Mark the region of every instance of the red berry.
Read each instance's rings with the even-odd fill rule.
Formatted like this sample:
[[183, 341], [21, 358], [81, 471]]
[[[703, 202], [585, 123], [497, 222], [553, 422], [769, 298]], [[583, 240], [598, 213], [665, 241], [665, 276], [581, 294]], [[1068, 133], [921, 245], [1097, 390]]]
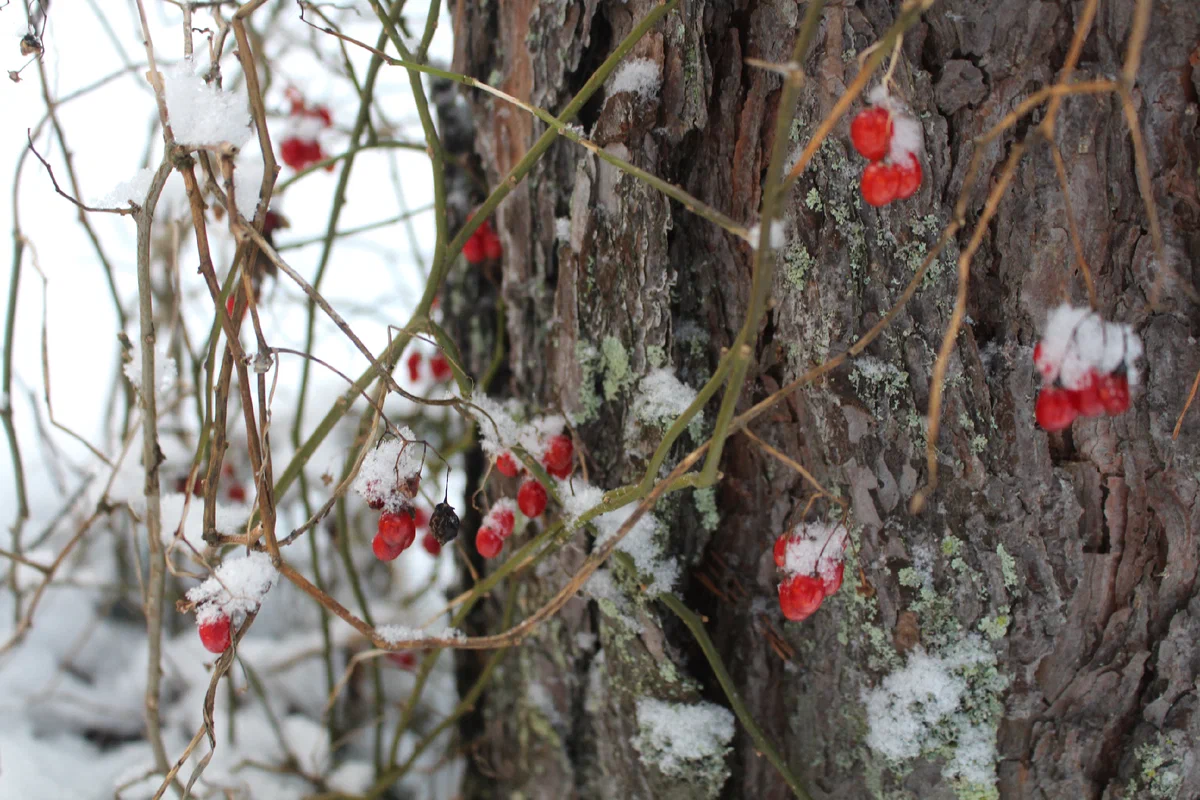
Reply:
[[430, 357], [430, 367], [432, 375], [435, 381], [441, 382], [450, 378], [452, 374], [452, 370], [449, 361], [443, 353], [439, 352]]
[[908, 153], [907, 159], [894, 167], [897, 172], [898, 180], [897, 199], [906, 199], [912, 196], [919, 189], [922, 179], [922, 169], [919, 161], [914, 153]]
[[864, 199], [867, 203], [875, 207], [886, 205], [896, 198], [899, 190], [900, 178], [898, 172], [893, 166], [874, 161], [864, 169], [861, 181], [861, 192]]
[[822, 590], [825, 597], [829, 597], [838, 591], [842, 584], [844, 573], [844, 563], [838, 563], [832, 574], [828, 576], [822, 574]]
[[228, 616], [222, 613], [215, 617], [198, 624], [198, 631], [203, 646], [212, 653], [222, 653], [231, 645], [231, 622]]
[[421, 546], [432, 556], [439, 556], [441, 549], [441, 545], [433, 535], [432, 533], [427, 533], [422, 537]]
[[526, 480], [519, 489], [517, 498], [518, 506], [524, 515], [532, 519], [542, 515], [547, 503], [547, 492], [536, 480]]
[[515, 524], [515, 516], [511, 509], [504, 508], [499, 509], [494, 509], [490, 515], [492, 524], [496, 527], [497, 531], [501, 537], [506, 539], [512, 534]]
[[503, 539], [494, 528], [487, 526], [483, 526], [478, 530], [475, 541], [477, 551], [483, 558], [488, 559], [496, 557], [500, 552], [503, 546]]
[[850, 132], [852, 143], [857, 151], [870, 161], [877, 161], [886, 156], [889, 151], [892, 137], [893, 125], [890, 112], [883, 108], [873, 106], [862, 111], [852, 120]]
[[1071, 398], [1079, 415], [1087, 417], [1096, 417], [1104, 414], [1106, 409], [1099, 392], [1099, 379], [1094, 370], [1088, 372], [1080, 386], [1071, 393]]
[[496, 260], [500, 258], [502, 254], [502, 246], [498, 235], [491, 231], [489, 225], [489, 235], [485, 237], [483, 244], [484, 254], [487, 259], [492, 260]]
[[1078, 414], [1070, 393], [1063, 389], [1051, 386], [1042, 388], [1036, 401], [1035, 414], [1038, 424], [1047, 431], [1056, 431], [1068, 428]]
[[332, 124], [332, 119], [331, 114], [327, 107], [322, 105], [312, 109], [312, 115], [321, 119], [325, 127], [330, 127]]
[[1127, 375], [1114, 373], [1100, 377], [1097, 386], [1097, 393], [1106, 412], [1110, 415], [1118, 415], [1127, 411], [1130, 405], [1130, 394]]
[[414, 521], [415, 527], [419, 529], [426, 527], [429, 521], [429, 513], [423, 508], [417, 507], [414, 512]]
[[786, 556], [787, 546], [789, 538], [787, 533], [778, 537], [774, 545], [774, 560], [777, 567], [782, 568], [786, 565]]
[[397, 513], [384, 511], [380, 517], [377, 529], [377, 536], [383, 539], [390, 544], [399, 546], [401, 551], [410, 546], [415, 538], [415, 526], [413, 516], [407, 511], [401, 511]]
[[790, 621], [800, 621], [808, 617], [818, 609], [825, 596], [822, 580], [818, 577], [805, 575], [796, 575], [781, 583], [779, 590], [779, 600], [782, 613]]
[[387, 658], [398, 667], [407, 670], [411, 670], [415, 668], [417, 663], [416, 655], [410, 651], [402, 651], [387, 654]]
[[288, 166], [296, 170], [302, 169], [306, 158], [305, 154], [306, 148], [305, 143], [299, 139], [294, 137], [290, 137], [281, 141], [280, 154], [281, 160]]
[[496, 469], [503, 475], [510, 478], [515, 478], [524, 470], [511, 453], [505, 452], [496, 458]]
[[378, 533], [372, 540], [372, 546], [375, 557], [382, 561], [391, 561], [398, 557], [405, 548], [398, 543], [390, 542]]
[[415, 382], [419, 380], [422, 357], [420, 353], [415, 351], [409, 355], [406, 362], [409, 374], [410, 382]]
[[247, 496], [245, 488], [239, 483], [233, 483], [227, 490], [227, 496], [230, 501], [242, 503], [246, 501]]
[[555, 477], [562, 478], [569, 477], [573, 469], [573, 443], [569, 436], [558, 434], [549, 439], [546, 450], [542, 458], [542, 462], [549, 474]]
[[485, 249], [482, 240], [478, 238], [478, 229], [463, 245], [462, 252], [469, 264], [477, 264], [481, 262], [485, 259]]

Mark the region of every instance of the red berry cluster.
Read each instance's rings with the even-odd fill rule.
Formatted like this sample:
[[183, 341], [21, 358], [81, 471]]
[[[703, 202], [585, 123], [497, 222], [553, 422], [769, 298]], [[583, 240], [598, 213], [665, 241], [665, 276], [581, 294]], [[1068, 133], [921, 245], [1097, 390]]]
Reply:
[[872, 206], [879, 207], [898, 199], [907, 199], [917, 191], [922, 181], [922, 170], [918, 155], [921, 134], [919, 125], [898, 102], [884, 93], [873, 95], [873, 104], [858, 114], [851, 123], [851, 140], [856, 150], [871, 162], [863, 172], [860, 189], [864, 200]]
[[[477, 533], [476, 546], [479, 553], [485, 558], [493, 558], [501, 551], [503, 541], [512, 531], [512, 513], [511, 500], [505, 499], [497, 502]], [[540, 460], [547, 473], [563, 480], [572, 474], [574, 466], [574, 448], [571, 438], [564, 434], [555, 434], [546, 439]], [[524, 516], [531, 519], [539, 517], [544, 511], [548, 502], [548, 494], [544, 486], [534, 477], [525, 477], [517, 492], [516, 505]], [[495, 463], [497, 471], [509, 478], [516, 478], [526, 473], [525, 469], [511, 452], [505, 451], [496, 456]], [[502, 514], [498, 519], [493, 519], [492, 514]]]
[[[574, 451], [572, 439], [564, 434], [556, 434], [546, 439], [544, 450], [540, 460], [547, 473], [556, 478], [565, 479], [572, 474], [574, 466]], [[497, 456], [495, 461], [496, 469], [503, 475], [510, 478], [518, 477], [525, 472], [524, 468], [511, 452], [506, 451]]]
[[[1038, 395], [1035, 408], [1035, 414], [1038, 424], [1047, 431], [1058, 431], [1069, 427], [1078, 416], [1093, 417], [1104, 415], [1118, 416], [1130, 408], [1130, 390], [1127, 372], [1122, 368], [1109, 374], [1099, 374], [1095, 369], [1089, 370], [1076, 388], [1068, 389], [1056, 381], [1043, 386]], [[1034, 348], [1034, 362], [1040, 366], [1041, 343]]]
[[1038, 424], [1047, 431], [1058, 431], [1069, 427], [1077, 417], [1117, 416], [1130, 409], [1131, 385], [1136, 385], [1138, 374], [1134, 363], [1143, 351], [1140, 339], [1128, 325], [1106, 322], [1089, 310], [1063, 305], [1051, 311], [1042, 340], [1034, 347], [1033, 361], [1044, 382], [1036, 401], [1035, 414]]
[[[440, 350], [428, 358], [429, 373], [434, 382], [441, 383], [450, 379], [453, 373], [450, 362]], [[420, 351], [413, 351], [407, 358], [406, 363], [410, 381], [414, 383], [421, 379], [422, 367], [425, 360]]]
[[462, 251], [469, 264], [478, 264], [486, 261], [497, 260], [502, 256], [502, 246], [499, 238], [493, 229], [489, 220], [485, 220], [471, 235], [464, 244]]
[[[773, 553], [776, 566], [786, 574], [779, 586], [779, 602], [782, 613], [789, 621], [801, 621], [813, 614], [826, 598], [837, 592], [843, 582], [844, 566], [842, 559], [845, 537], [845, 528], [824, 529], [821, 525], [816, 528], [828, 531], [824, 538], [787, 532], [776, 539]], [[789, 549], [794, 549], [795, 553], [789, 558]]]
[[[283, 138], [280, 148], [280, 157], [285, 164], [295, 170], [299, 171], [326, 158], [318, 138], [320, 130], [332, 127], [332, 118], [327, 106], [308, 106], [302, 94], [292, 86], [286, 90], [286, 96], [290, 104], [290, 129], [288, 135]], [[327, 171], [333, 171], [333, 163], [326, 167]]]
[[390, 561], [396, 558], [415, 541], [416, 532], [415, 517], [410, 507], [397, 512], [383, 511], [378, 521], [377, 532], [372, 541], [372, 548], [375, 555], [380, 561]]
[[515, 515], [512, 501], [507, 498], [502, 498], [495, 503], [486, 516], [477, 532], [475, 542], [477, 550], [482, 557], [488, 559], [496, 557], [500, 552], [503, 546], [503, 542], [513, 533], [515, 526]]

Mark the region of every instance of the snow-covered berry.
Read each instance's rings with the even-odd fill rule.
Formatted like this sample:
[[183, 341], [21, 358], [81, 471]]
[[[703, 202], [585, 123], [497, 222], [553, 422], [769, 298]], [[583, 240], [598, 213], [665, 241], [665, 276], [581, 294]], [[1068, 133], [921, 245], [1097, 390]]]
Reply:
[[542, 457], [542, 462], [548, 473], [555, 477], [564, 479], [570, 476], [573, 469], [573, 443], [569, 436], [562, 434], [557, 434], [548, 440], [545, 452]]
[[198, 633], [204, 647], [211, 652], [218, 654], [224, 652], [231, 645], [231, 622], [230, 617], [222, 613], [218, 613], [201, 620], [198, 616]]
[[1104, 321], [1099, 315], [1087, 308], [1077, 308], [1064, 304], [1051, 311], [1041, 340], [1036, 344], [1033, 353], [1035, 365], [1044, 382], [1036, 403], [1035, 414], [1039, 425], [1047, 430], [1060, 430], [1070, 425], [1076, 416], [1094, 417], [1102, 414], [1117, 415], [1129, 409], [1130, 388], [1136, 385], [1139, 375], [1136, 362], [1143, 352], [1141, 340], [1129, 325]]
[[518, 491], [517, 500], [518, 506], [523, 514], [529, 518], [536, 518], [542, 514], [547, 504], [547, 494], [545, 489], [537, 480], [529, 479], [522, 484]]
[[510, 478], [514, 478], [523, 472], [523, 468], [511, 453], [507, 452], [501, 454], [497, 457], [495, 462], [497, 470], [503, 475]]

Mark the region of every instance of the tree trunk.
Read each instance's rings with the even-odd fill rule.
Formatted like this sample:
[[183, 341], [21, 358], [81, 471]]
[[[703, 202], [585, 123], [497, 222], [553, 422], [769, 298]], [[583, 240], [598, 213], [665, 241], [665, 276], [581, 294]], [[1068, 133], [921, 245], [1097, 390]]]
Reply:
[[[1142, 126], [1168, 264], [1157, 263], [1119, 97], [1103, 94], [1066, 98], [1056, 125], [1073, 210], [1104, 317], [1133, 324], [1145, 342], [1144, 382], [1126, 415], [1078, 421], [1064, 433], [1047, 435], [1034, 423], [1033, 406], [1039, 382], [1030, 354], [1049, 309], [1066, 300], [1087, 304], [1086, 284], [1075, 265], [1064, 195], [1035, 111], [984, 148], [963, 231], [935, 263], [921, 289], [863, 356], [793, 393], [750, 427], [849, 503], [854, 544], [843, 589], [804, 623], [782, 619], [771, 552], [775, 536], [803, 520], [812, 485], [742, 434], [728, 440], [714, 494], [689, 490], [668, 496], [654, 509], [682, 571], [675, 591], [700, 614], [750, 713], [815, 798], [1043, 798], [1200, 797], [1198, 696], [1200, 617], [1194, 535], [1200, 462], [1196, 412], [1170, 437], [1199, 362], [1197, 307], [1186, 300], [1200, 256], [1197, 131], [1200, 17], [1193, 2], [1155, 3], [1132, 99]], [[492, 355], [490, 314], [476, 302], [499, 293], [507, 304], [505, 370], [490, 393], [523, 398], [533, 412], [560, 408], [574, 416], [591, 483], [607, 490], [639, 479], [662, 432], [630, 423], [638, 378], [663, 363], [693, 389], [706, 381], [747, 314], [753, 253], [735, 237], [562, 138], [500, 207], [493, 221], [504, 245], [502, 276], [455, 269], [445, 306], [469, 364], [481, 375]], [[920, 119], [925, 138], [924, 183], [915, 198], [876, 210], [862, 203], [857, 185], [863, 165], [840, 122], [785, 202], [786, 235], [739, 411], [848, 347], [890, 308], [951, 217], [979, 136], [1058, 75], [1085, 3], [942, 0], [906, 35], [893, 82]], [[577, 597], [505, 658], [464, 734], [474, 754], [468, 796], [543, 798], [785, 798], [790, 790], [739, 723], [728, 757], [679, 773], [637, 749], [639, 698], [729, 704], [692, 635], [669, 610], [626, 585], [623, 602]], [[627, 57], [650, 59], [662, 77], [655, 91], [599, 93], [578, 119], [590, 139], [749, 226], [756, 220], [782, 82], [746, 61], [787, 62], [805, 7], [789, 1], [733, 4], [684, 0]], [[556, 114], [655, 2], [524, 2], [458, 5], [456, 68]], [[944, 663], [965, 644], [989, 654], [966, 672], [957, 710], [930, 724], [916, 757], [888, 761], [869, 741], [868, 693], [924, 652]], [[804, 66], [808, 77], [791, 131], [793, 150], [804, 146], [859, 70], [855, 57], [895, 22], [894, 4], [870, 0], [853, 6], [830, 2]], [[926, 483], [925, 440], [932, 368], [955, 301], [956, 263], [1013, 144], [1030, 142], [972, 264], [967, 320], [950, 361], [938, 448], [942, 481], [922, 514], [909, 513], [909, 500]], [[476, 154], [494, 187], [545, 129], [529, 113], [471, 92]], [[532, 612], [564, 585], [592, 546], [581, 532], [537, 570], [503, 586], [476, 621], [480, 629], [499, 630], [502, 600], [515, 590], [517, 618]], [[1104, 0], [1081, 53], [1076, 80], [1119, 77], [1133, 20], [1134, 0]], [[966, 730], [983, 731], [984, 779], [952, 767], [969, 756]], [[676, 446], [670, 464], [708, 438], [717, 401]], [[837, 509], [819, 500], [809, 519]]]

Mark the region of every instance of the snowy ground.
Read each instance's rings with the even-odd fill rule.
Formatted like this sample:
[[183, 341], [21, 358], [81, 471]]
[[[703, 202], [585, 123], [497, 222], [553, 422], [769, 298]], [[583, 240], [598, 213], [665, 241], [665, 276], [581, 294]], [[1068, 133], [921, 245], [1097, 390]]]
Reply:
[[[28, 65], [0, 96], [0, 175], [21, 173], [14, 192], [0, 192], [0, 219], [17, 221], [28, 242], [18, 297], [11, 400], [23, 458], [31, 517], [22, 528], [25, 554], [34, 565], [49, 566], [103, 497], [129, 506], [101, 517], [89, 528], [42, 597], [26, 636], [12, 640], [19, 616], [10, 586], [23, 589], [21, 611], [27, 612], [43, 574], [34, 566], [0, 565], [0, 647], [0, 746], [0, 799], [151, 797], [162, 780], [144, 777], [154, 762], [144, 735], [144, 688], [148, 655], [138, 584], [146, 556], [145, 528], [133, 520], [143, 507], [139, 439], [118, 440], [122, 415], [109, 410], [119, 380], [119, 324], [97, 256], [70, 203], [56, 194], [44, 168], [25, 152], [27, 128], [65, 186], [66, 164], [47, 124], [36, 63]], [[195, 790], [197, 796], [298, 797], [321, 790], [360, 791], [374, 779], [373, 752], [369, 680], [361, 669], [333, 707], [343, 741], [332, 746], [326, 706], [330, 693], [318, 607], [284, 582], [272, 588], [215, 703], [218, 748]], [[153, 167], [162, 149], [134, 4], [92, 3], [51, 8], [44, 60], [51, 93], [59, 99], [110, 74], [119, 77], [59, 107], [59, 115], [86, 201], [98, 201], [145, 166], [148, 142]], [[413, 254], [428, 254], [433, 238], [431, 213], [338, 241], [322, 293], [376, 353], [387, 343], [387, 324], [404, 324], [422, 289], [422, 266]], [[273, 19], [265, 45], [274, 80], [266, 104], [283, 126], [288, 83], [331, 109], [335, 128], [321, 135], [327, 153], [343, 152], [359, 99], [343, 73], [338, 44], [299, 23], [294, 3], [278, 2], [256, 11], [255, 21]], [[448, 551], [435, 560], [417, 546], [388, 566], [373, 560], [367, 542], [374, 517], [356, 497], [350, 504], [353, 548], [376, 624], [435, 625], [454, 569]], [[420, 152], [393, 149], [361, 153], [352, 175], [339, 230], [372, 223], [429, 204], [432, 195], [428, 159]], [[167, 755], [176, 760], [199, 728], [213, 656], [202, 648], [192, 618], [167, 608], [161, 714]], [[164, 519], [168, 540], [181, 522], [183, 497], [172, 493], [172, 477], [186, 473], [195, 444], [189, 372], [185, 369], [178, 383], [163, 391]], [[273, 204], [292, 225], [275, 237], [279, 246], [323, 235], [339, 171], [317, 171], [298, 182]], [[91, 220], [112, 266], [132, 339], [136, 340], [135, 230], [131, 218], [92, 214]], [[275, 346], [304, 349], [305, 312], [298, 288], [268, 280], [261, 306], [266, 337]], [[214, 312], [196, 268], [195, 246], [184, 243], [179, 263], [183, 324], [193, 345], [206, 337]], [[420, 138], [406, 74], [385, 66], [375, 94], [397, 139]], [[418, 797], [452, 797], [462, 771], [461, 759], [443, 760], [444, 747], [431, 747], [410, 772], [405, 785]], [[276, 465], [287, 464], [301, 363], [283, 360], [273, 410], [273, 451]], [[150, 0], [147, 8], [158, 58], [167, 66], [182, 57], [181, 12], [171, 4]], [[343, 426], [320, 449], [305, 472], [317, 506], [329, 496], [322, 475], [339, 473], [352, 430]], [[313, 354], [356, 376], [367, 364], [335, 327], [317, 325]], [[14, 1], [0, 8], [0, 48], [6, 70], [20, 70], [19, 38], [27, 32], [24, 8]], [[385, 746], [413, 680], [412, 672], [381, 658], [385, 694]], [[322, 526], [309, 534], [337, 599], [357, 610], [329, 533]], [[425, 716], [436, 723], [457, 701], [449, 657], [442, 659], [425, 692]], [[307, 398], [303, 429], [309, 432], [345, 387], [339, 378], [317, 368]], [[47, 351], [54, 417], [114, 462], [127, 452], [116, 471], [67, 434], [51, 428], [43, 392], [41, 337], [43, 297], [48, 318]], [[17, 507], [13, 463], [6, 450], [0, 462], [0, 505], [8, 516], [0, 542], [6, 551]], [[349, 35], [373, 42], [378, 30], [367, 2], [337, 12]], [[337, 675], [364, 643], [335, 618], [332, 624]], [[181, 549], [172, 562], [188, 573], [168, 579], [168, 604], [205, 576]], [[283, 251], [290, 263], [312, 281], [321, 249], [315, 244]], [[234, 248], [228, 232], [210, 220], [215, 262], [222, 277]], [[294, 489], [280, 509], [282, 530], [297, 527], [306, 516]], [[181, 189], [169, 183], [160, 206], [160, 222], [182, 214]], [[449, 60], [449, 23], [443, 20], [432, 50], [434, 59]], [[290, 549], [288, 559], [311, 572], [307, 538]], [[221, 63], [227, 86], [240, 84], [236, 60], [228, 54]], [[192, 503], [183, 534], [198, 532], [202, 503]], [[361, 79], [370, 56], [351, 47], [348, 52]], [[209, 747], [202, 742], [180, 774], [185, 778]], [[419, 738], [417, 730], [399, 743], [401, 762]], [[227, 501], [228, 517], [245, 516], [245, 507]], [[7, 286], [13, 261], [3, 258], [0, 265]], [[241, 158], [260, 158], [252, 140]], [[230, 451], [241, 481], [247, 467]], [[273, 769], [286, 761], [295, 767], [289, 775]], [[211, 23], [198, 11], [194, 28]]]

